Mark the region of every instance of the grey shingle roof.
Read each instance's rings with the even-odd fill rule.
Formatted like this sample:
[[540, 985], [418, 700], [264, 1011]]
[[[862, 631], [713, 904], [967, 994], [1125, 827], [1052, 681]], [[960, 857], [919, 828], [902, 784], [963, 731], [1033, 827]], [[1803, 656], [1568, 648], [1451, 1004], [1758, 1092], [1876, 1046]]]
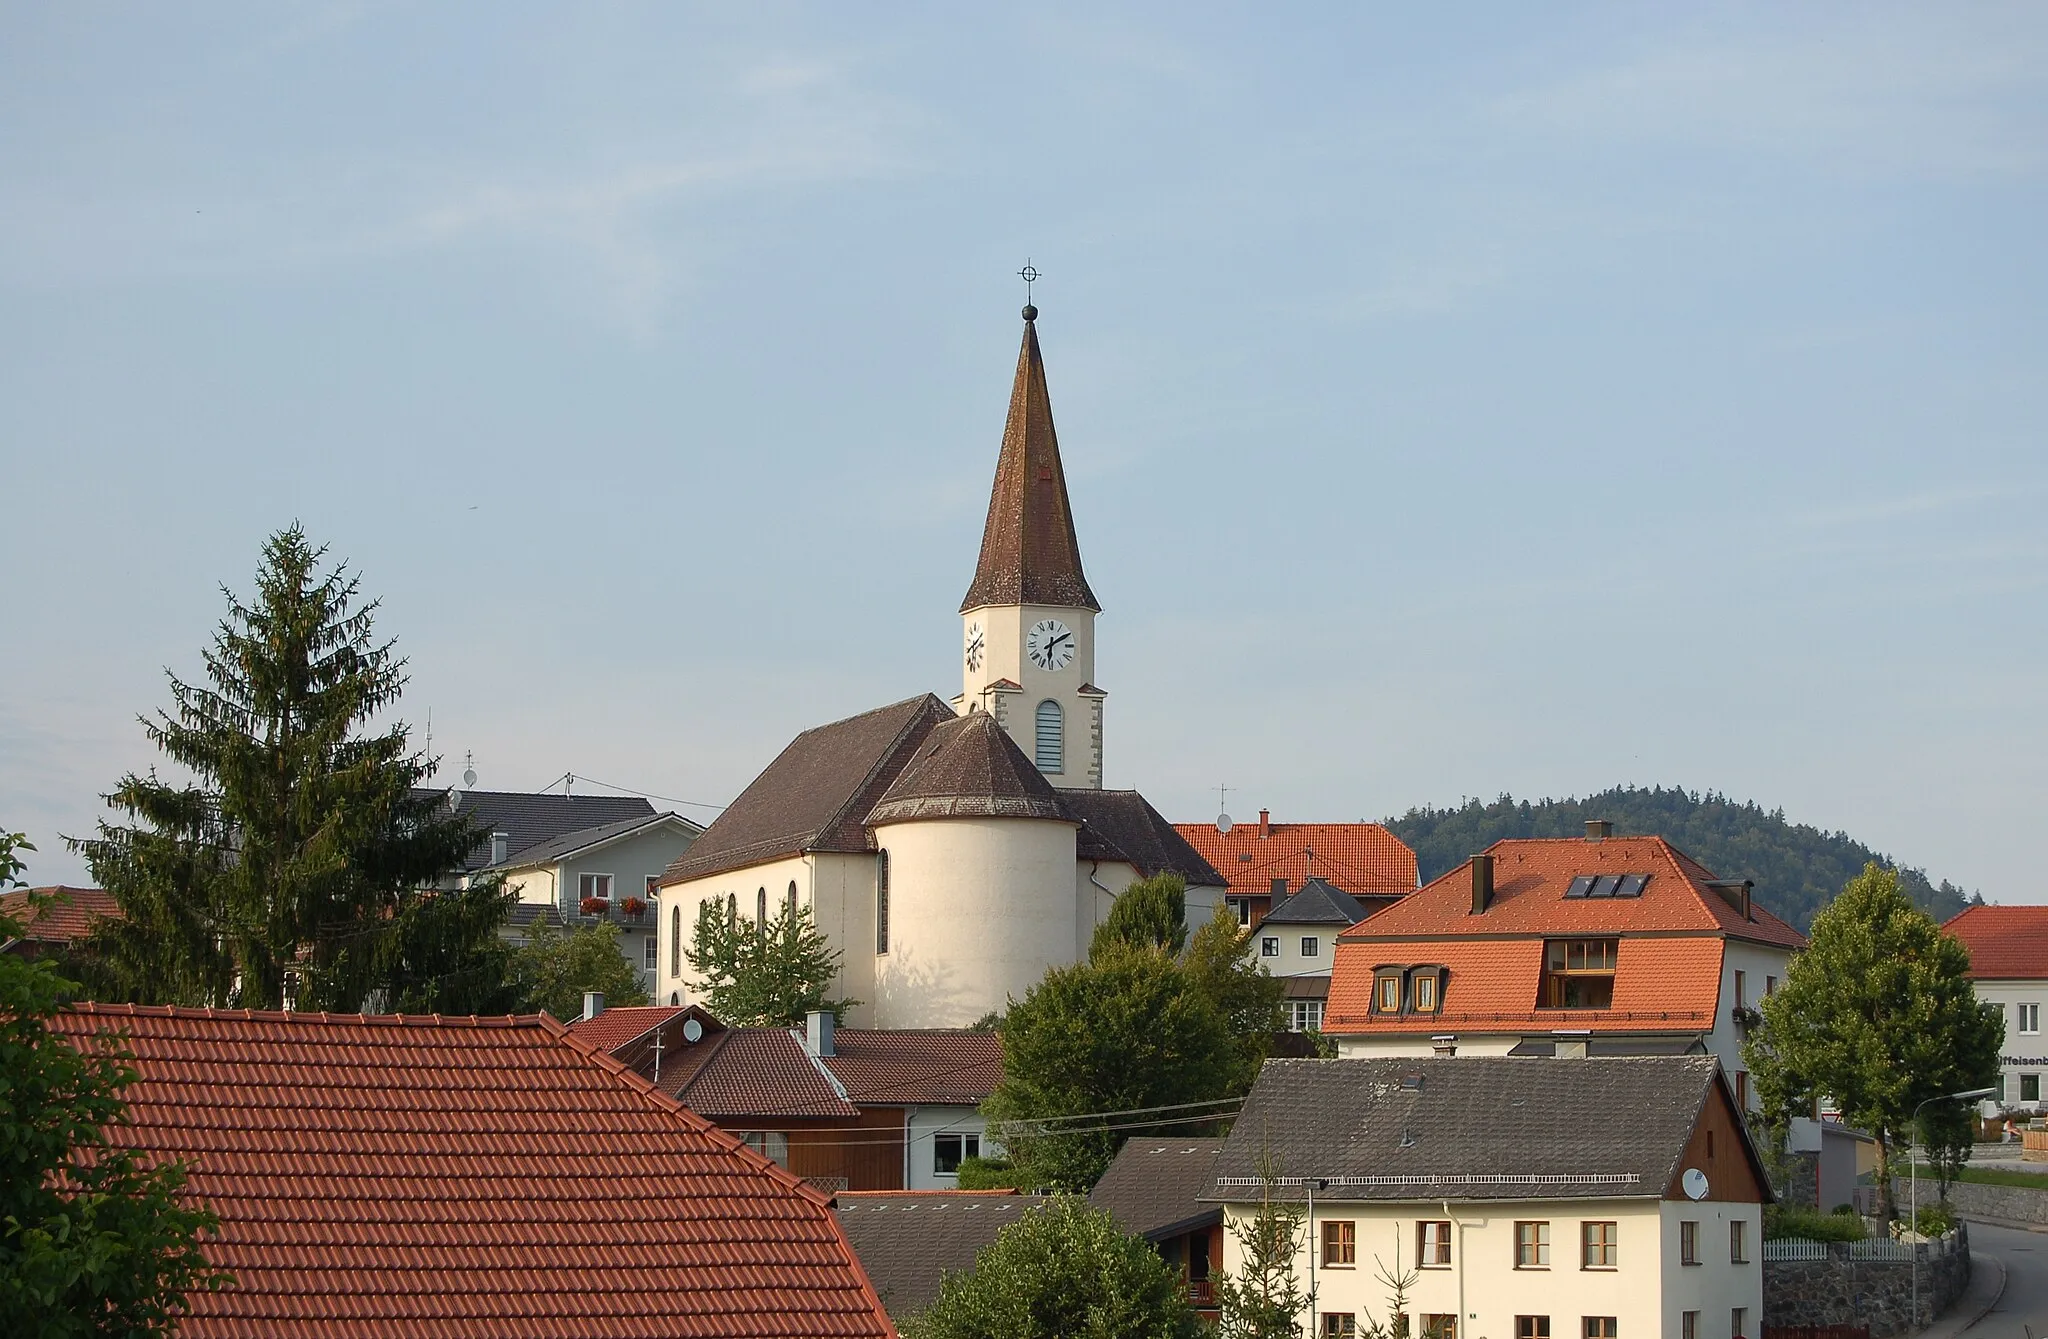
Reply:
[[928, 818], [989, 817], [1072, 821], [1051, 785], [989, 714], [978, 712], [934, 726], [918, 745], [915, 753], [867, 817], [869, 826]]
[[[507, 833], [507, 852], [517, 852], [566, 833], [654, 814], [654, 808], [645, 798], [625, 796], [533, 794], [516, 792], [456, 791], [456, 812], [470, 817], [480, 838], [461, 866], [464, 872], [474, 872], [490, 865], [492, 832]], [[445, 796], [448, 792], [417, 790], [413, 794], [423, 797]]]
[[935, 696], [926, 694], [802, 732], [664, 873], [663, 884], [692, 879], [806, 851], [862, 852], [871, 848], [863, 821], [931, 728], [956, 718], [953, 710]]
[[554, 863], [574, 853], [608, 840], [631, 833], [640, 828], [650, 828], [666, 820], [675, 820], [700, 833], [703, 829], [676, 814], [670, 813], [638, 815], [591, 827], [563, 833], [523, 849], [512, 850], [505, 863], [506, 869]]
[[1083, 825], [1077, 840], [1080, 859], [1121, 860], [1132, 864], [1147, 878], [1162, 872], [1180, 873], [1190, 886], [1225, 887], [1226, 881], [1137, 790], [1084, 790], [1076, 789], [1059, 792], [1064, 805]]
[[1089, 1196], [1092, 1206], [1109, 1211], [1124, 1231], [1155, 1241], [1219, 1220], [1221, 1204], [1200, 1201], [1210, 1188], [1217, 1156], [1225, 1140], [1219, 1137], [1191, 1138], [1133, 1138], [1125, 1144]]
[[[1319, 878], [1311, 878], [1295, 893], [1271, 908], [1261, 924], [1321, 924], [1349, 926], [1367, 918], [1379, 905], [1370, 905]], [[1397, 899], [1374, 899], [1380, 906]]]
[[978, 1252], [993, 1242], [997, 1233], [1043, 1203], [1039, 1197], [1003, 1192], [928, 1192], [901, 1194], [840, 1194], [834, 1201], [840, 1223], [892, 1319], [902, 1319], [928, 1306], [938, 1295], [944, 1274], [972, 1269]]
[[[1331, 1178], [1316, 1197], [1337, 1200], [1465, 1200], [1662, 1197], [1719, 1078], [1714, 1057], [1547, 1059], [1433, 1058], [1275, 1061], [1266, 1063], [1215, 1165], [1216, 1182], [1204, 1198], [1223, 1201], [1256, 1198], [1261, 1155], [1270, 1154], [1281, 1177]], [[1302, 1196], [1299, 1186], [1275, 1190], [1290, 1199]]]

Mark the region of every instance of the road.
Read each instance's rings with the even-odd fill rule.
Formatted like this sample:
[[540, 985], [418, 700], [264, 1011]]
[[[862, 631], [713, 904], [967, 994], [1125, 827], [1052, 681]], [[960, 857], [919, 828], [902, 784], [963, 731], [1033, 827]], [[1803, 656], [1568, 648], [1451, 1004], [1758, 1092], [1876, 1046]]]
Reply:
[[1973, 1253], [1996, 1257], [2007, 1270], [2007, 1285], [1999, 1304], [1967, 1333], [1968, 1339], [2042, 1339], [2048, 1335], [2048, 1228], [2028, 1230], [1996, 1226], [1972, 1220], [1968, 1226]]

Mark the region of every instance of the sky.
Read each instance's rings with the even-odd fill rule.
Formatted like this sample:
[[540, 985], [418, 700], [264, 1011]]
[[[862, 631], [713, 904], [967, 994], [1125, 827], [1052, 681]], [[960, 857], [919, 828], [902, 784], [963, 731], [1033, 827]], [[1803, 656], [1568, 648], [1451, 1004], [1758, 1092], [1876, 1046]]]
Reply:
[[2048, 786], [2048, 246], [2048, 9], [2038, 5], [1425, 6], [222, 4], [0, 5], [0, 823], [30, 835], [33, 882], [85, 880], [61, 839], [89, 832], [119, 776], [159, 762], [136, 719], [169, 704], [166, 672], [193, 679], [230, 591], [249, 593], [265, 536], [296, 521], [355, 571], [412, 676], [400, 713], [485, 789], [632, 788], [704, 821], [801, 729], [923, 691], [959, 692], [957, 604], [971, 576], [1016, 356], [1027, 257], [1081, 548], [1097, 598], [1108, 776], [1181, 821], [1270, 808], [1277, 820], [1368, 820], [1476, 797], [1582, 794], [1624, 782], [1715, 790], [1855, 838], [1999, 902], [2048, 901], [2036, 848]]

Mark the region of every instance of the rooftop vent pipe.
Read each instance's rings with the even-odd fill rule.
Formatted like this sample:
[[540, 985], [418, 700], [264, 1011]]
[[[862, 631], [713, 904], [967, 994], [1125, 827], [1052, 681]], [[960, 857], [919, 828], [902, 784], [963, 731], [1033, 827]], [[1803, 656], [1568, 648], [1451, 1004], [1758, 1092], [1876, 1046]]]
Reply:
[[503, 864], [508, 857], [509, 833], [499, 831], [491, 833], [491, 862], [494, 866]]
[[605, 995], [601, 992], [589, 991], [584, 993], [582, 1021], [588, 1021], [597, 1017], [605, 1011]]
[[1612, 822], [1607, 820], [1587, 820], [1585, 824], [1587, 841], [1602, 841], [1612, 836]]
[[805, 1048], [812, 1056], [829, 1057], [836, 1055], [835, 1039], [836, 1025], [835, 1015], [829, 1011], [811, 1011], [806, 1015]]
[[1494, 898], [1494, 859], [1491, 855], [1479, 854], [1471, 857], [1472, 873], [1472, 914], [1485, 914]]

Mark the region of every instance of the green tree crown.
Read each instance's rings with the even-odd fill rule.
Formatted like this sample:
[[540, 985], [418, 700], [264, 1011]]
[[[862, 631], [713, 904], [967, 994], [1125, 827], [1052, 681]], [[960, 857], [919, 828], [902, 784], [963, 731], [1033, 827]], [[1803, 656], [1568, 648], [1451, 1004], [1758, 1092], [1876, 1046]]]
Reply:
[[799, 1026], [810, 1012], [831, 1011], [837, 1023], [857, 1001], [828, 997], [842, 957], [817, 928], [809, 910], [784, 905], [765, 927], [730, 914], [713, 900], [700, 903], [687, 956], [706, 1008], [724, 1023], [737, 1026]]
[[602, 992], [607, 1006], [633, 1007], [649, 1002], [638, 973], [626, 960], [619, 947], [621, 931], [608, 921], [562, 933], [544, 918], [536, 921], [524, 944], [513, 953], [510, 975], [513, 988], [522, 1009], [545, 1012], [563, 1022], [580, 1018], [585, 992]]

